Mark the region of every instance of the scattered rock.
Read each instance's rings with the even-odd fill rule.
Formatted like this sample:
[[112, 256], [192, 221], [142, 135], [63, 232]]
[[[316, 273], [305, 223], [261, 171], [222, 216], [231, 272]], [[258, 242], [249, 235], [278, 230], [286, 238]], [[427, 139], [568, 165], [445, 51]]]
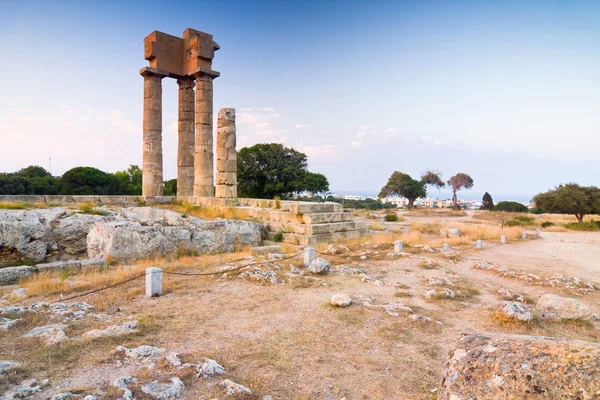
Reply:
[[71, 392], [66, 392], [64, 393], [57, 394], [53, 396], [52, 396], [51, 400], [63, 400], [76, 399], [80, 397], [79, 395], [76, 395]]
[[429, 317], [417, 314], [413, 314], [409, 316], [410, 319], [416, 322], [420, 321], [425, 322], [433, 322], [433, 319]]
[[126, 357], [134, 359], [141, 359], [151, 357], [165, 352], [165, 348], [159, 348], [147, 345], [143, 345], [136, 348], [128, 348], [124, 346], [119, 346], [116, 348], [116, 352], [122, 352]]
[[36, 379], [30, 379], [23, 381], [17, 386], [13, 386], [2, 395], [1, 400], [18, 399], [22, 399], [27, 398], [35, 394], [40, 392], [44, 386], [48, 385], [48, 380], [37, 381]]
[[347, 307], [351, 305], [352, 301], [352, 300], [348, 295], [343, 293], [338, 293], [340, 294], [335, 294], [331, 297], [330, 302], [331, 305], [338, 307]]
[[185, 387], [182, 381], [177, 377], [173, 377], [170, 384], [164, 384], [158, 381], [153, 381], [144, 385], [142, 385], [141, 390], [146, 394], [156, 399], [161, 400], [177, 399], [182, 395]]
[[6, 318], [2, 317], [4, 318], [0, 318], [0, 330], [6, 330], [10, 328], [12, 326], [17, 324], [22, 320], [21, 318], [13, 319]]
[[314, 260], [313, 260], [309, 266], [308, 269], [311, 273], [316, 274], [325, 274], [329, 272], [330, 268], [330, 263], [325, 260], [322, 258], [318, 258]]
[[479, 333], [477, 334], [463, 334], [451, 358], [446, 364], [441, 385], [437, 395], [437, 400], [476, 399], [531, 399], [535, 398], [560, 399], [591, 399], [597, 396], [600, 385], [600, 344], [580, 341], [568, 341], [564, 339], [515, 335]]
[[103, 330], [92, 330], [84, 333], [82, 336], [83, 339], [90, 339], [109, 336], [122, 335], [129, 334], [137, 332], [138, 321], [130, 321], [119, 325], [113, 325]]
[[451, 290], [446, 288], [444, 289], [433, 289], [426, 291], [425, 296], [426, 299], [432, 299], [451, 298], [455, 298], [455, 293]]
[[254, 270], [247, 271], [239, 275], [239, 278], [244, 279], [248, 279], [263, 282], [267, 282], [275, 284], [284, 283], [277, 275], [274, 271], [270, 270], [265, 271], [258, 269], [252, 269]]
[[119, 400], [135, 400], [132, 391], [127, 386], [137, 383], [137, 379], [133, 377], [123, 377], [115, 380], [111, 382], [112, 386], [117, 388], [122, 389], [123, 393], [122, 396]]
[[552, 320], [586, 320], [590, 319], [591, 313], [589, 307], [573, 298], [567, 298], [552, 294], [544, 294], [537, 302], [535, 309], [540, 318]]
[[533, 318], [533, 314], [526, 308], [524, 304], [518, 302], [510, 301], [505, 301], [496, 311], [496, 315], [500, 318], [504, 320], [509, 320], [525, 322], [530, 322]]
[[10, 370], [18, 367], [22, 365], [18, 362], [12, 361], [0, 361], [0, 376], [4, 375]]
[[219, 385], [225, 387], [226, 389], [227, 395], [233, 395], [243, 393], [251, 394], [252, 393], [250, 389], [240, 384], [238, 384], [229, 379], [227, 379], [220, 382]]
[[280, 246], [278, 245], [270, 245], [272, 246], [267, 246], [253, 247], [252, 250], [253, 255], [277, 254], [282, 254], [282, 250]]
[[399, 311], [410, 313], [414, 312], [411, 308], [407, 307], [402, 304], [398, 303], [389, 303], [386, 305], [373, 305], [369, 300], [363, 301], [363, 306], [371, 308], [381, 308], [385, 310], [389, 315], [396, 317], [400, 315], [398, 312]]
[[64, 332], [63, 329], [67, 328], [67, 325], [61, 324], [53, 324], [35, 328], [26, 333], [22, 337], [26, 338], [33, 337], [38, 337], [47, 345], [59, 343], [65, 341], [69, 339]]
[[212, 378], [225, 372], [224, 368], [216, 361], [212, 359], [205, 358], [203, 362], [198, 364], [196, 367], [196, 376], [206, 379]]
[[460, 229], [456, 228], [452, 228], [450, 229], [440, 229], [440, 236], [443, 237], [459, 237], [461, 236], [461, 232]]

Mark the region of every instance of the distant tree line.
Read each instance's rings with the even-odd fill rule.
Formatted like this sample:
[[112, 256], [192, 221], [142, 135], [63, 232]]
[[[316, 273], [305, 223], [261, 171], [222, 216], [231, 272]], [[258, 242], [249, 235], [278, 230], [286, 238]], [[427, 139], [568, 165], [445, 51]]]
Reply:
[[396, 205], [389, 203], [383, 203], [381, 200], [377, 199], [368, 198], [363, 200], [351, 200], [328, 195], [326, 196], [319, 196], [303, 197], [297, 200], [303, 201], [314, 202], [321, 202], [325, 201], [330, 202], [334, 202], [342, 204], [344, 208], [359, 209], [376, 210], [396, 208]]
[[65, 172], [62, 176], [56, 177], [42, 167], [38, 166], [29, 166], [13, 173], [0, 173], [0, 194], [5, 195], [142, 195], [142, 171], [138, 166], [132, 165], [126, 170], [113, 173], [108, 173], [92, 167], [76, 167]]

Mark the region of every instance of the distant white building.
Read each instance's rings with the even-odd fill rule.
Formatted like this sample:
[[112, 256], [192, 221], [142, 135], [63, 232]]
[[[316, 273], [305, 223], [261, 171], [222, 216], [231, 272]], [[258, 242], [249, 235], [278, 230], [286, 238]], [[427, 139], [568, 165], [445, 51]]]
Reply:
[[364, 196], [354, 195], [345, 195], [344, 198], [346, 200], [365, 200], [365, 198]]
[[401, 197], [387, 197], [383, 198], [380, 198], [380, 201], [385, 204], [385, 203], [389, 203], [394, 205], [399, 208], [406, 207], [408, 204], [408, 199]]
[[429, 208], [433, 208], [437, 206], [437, 200], [429, 198], [426, 198], [422, 200], [422, 204], [421, 206]]

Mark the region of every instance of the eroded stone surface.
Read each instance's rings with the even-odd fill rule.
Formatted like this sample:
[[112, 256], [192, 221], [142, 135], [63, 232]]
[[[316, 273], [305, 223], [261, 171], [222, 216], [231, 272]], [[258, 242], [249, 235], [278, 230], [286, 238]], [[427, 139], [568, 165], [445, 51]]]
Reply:
[[311, 273], [316, 274], [324, 274], [328, 273], [330, 269], [330, 265], [327, 261], [322, 258], [318, 258], [314, 260], [313, 260], [309, 266], [308, 269]]
[[496, 314], [500, 319], [507, 320], [511, 320], [523, 322], [529, 322], [533, 319], [533, 315], [531, 311], [527, 309], [525, 305], [521, 303], [517, 302], [510, 301], [506, 301], [496, 310]]
[[337, 307], [347, 307], [351, 305], [352, 303], [352, 299], [346, 294], [342, 293], [338, 293], [333, 295], [330, 300], [330, 304]]
[[183, 393], [185, 386], [181, 380], [177, 377], [173, 377], [170, 384], [162, 383], [158, 381], [152, 381], [148, 383], [141, 386], [141, 390], [146, 394], [156, 399], [161, 400], [165, 400], [176, 399], [180, 397]]
[[588, 306], [573, 298], [567, 298], [552, 294], [546, 294], [541, 296], [536, 305], [536, 311], [540, 318], [554, 320], [586, 320], [590, 319], [591, 312]]
[[525, 399], [534, 398], [563, 399], [593, 399], [600, 387], [600, 344], [543, 337], [479, 333], [481, 334], [463, 334], [451, 358], [446, 364], [443, 380], [438, 392], [438, 400], [497, 399]]

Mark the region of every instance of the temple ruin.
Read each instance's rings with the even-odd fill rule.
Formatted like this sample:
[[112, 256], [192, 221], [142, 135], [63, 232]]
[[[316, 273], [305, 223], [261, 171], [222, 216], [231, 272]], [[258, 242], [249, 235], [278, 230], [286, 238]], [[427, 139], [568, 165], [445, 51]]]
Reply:
[[[178, 105], [178, 117], [177, 192], [179, 196], [215, 197], [213, 138], [213, 80], [221, 75], [211, 67], [214, 54], [219, 48], [212, 35], [189, 28], [184, 31], [182, 38], [155, 31], [144, 39], [144, 57], [150, 64], [139, 72], [144, 78], [143, 139], [143, 183], [142, 196], [147, 197], [163, 196], [162, 117], [162, 79], [168, 77], [176, 79], [179, 86]], [[217, 186], [216, 197], [237, 198], [235, 138], [235, 109], [227, 108], [219, 112], [219, 135], [223, 140], [217, 143]]]

